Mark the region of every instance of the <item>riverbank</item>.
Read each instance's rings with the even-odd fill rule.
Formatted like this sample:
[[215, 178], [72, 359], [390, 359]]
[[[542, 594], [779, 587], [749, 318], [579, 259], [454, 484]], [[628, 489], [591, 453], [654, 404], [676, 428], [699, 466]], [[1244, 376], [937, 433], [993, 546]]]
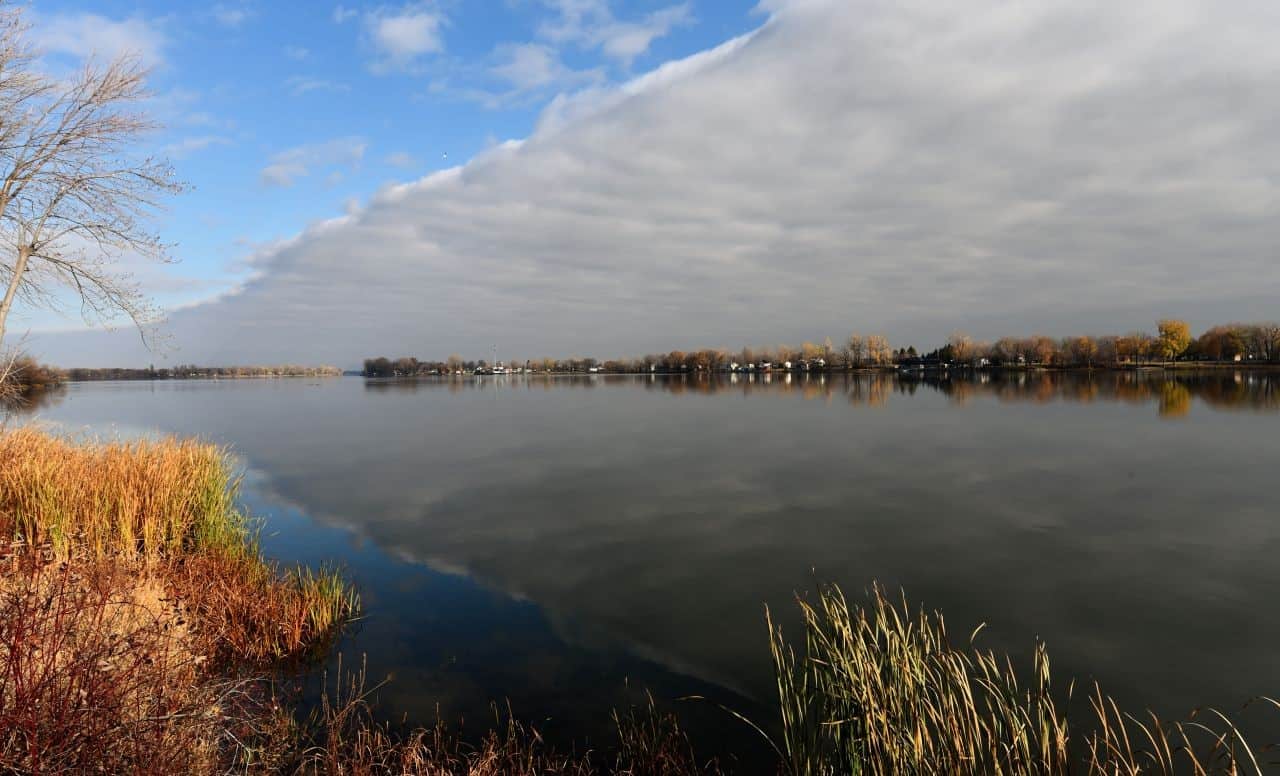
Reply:
[[441, 725], [398, 734], [374, 718], [363, 671], [343, 674], [328, 685], [316, 711], [304, 719], [294, 710], [289, 685], [329, 652], [340, 633], [360, 612], [360, 599], [349, 582], [333, 570], [284, 569], [262, 556], [253, 523], [236, 508], [237, 471], [225, 449], [191, 440], [72, 441], [27, 426], [0, 431], [0, 535], [7, 540], [0, 554], [0, 772], [399, 774], [703, 773], [674, 719], [647, 708], [617, 715], [618, 748], [607, 755], [560, 755], [546, 748], [536, 732], [510, 720], [469, 745]]
[[23, 772], [212, 772], [227, 764], [254, 764], [292, 724], [276, 702], [272, 681], [281, 667], [323, 652], [342, 627], [359, 612], [359, 597], [334, 571], [280, 568], [260, 555], [253, 524], [235, 508], [236, 476], [227, 452], [213, 445], [171, 439], [124, 442], [69, 441], [29, 427], [0, 432], [0, 535], [5, 536], [0, 579], [0, 731], [0, 770]]

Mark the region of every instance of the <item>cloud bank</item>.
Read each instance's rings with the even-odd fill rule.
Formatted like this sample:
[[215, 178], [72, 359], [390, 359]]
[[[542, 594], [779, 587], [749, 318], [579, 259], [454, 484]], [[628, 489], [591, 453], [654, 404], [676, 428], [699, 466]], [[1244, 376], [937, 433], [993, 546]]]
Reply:
[[[1187, 314], [1195, 321], [1279, 315], [1270, 301], [1280, 296], [1276, 246], [1280, 244], [1280, 50], [1270, 41], [1280, 24], [1280, 6], [1268, 2], [1176, 0], [935, 3], [929, 0], [773, 0], [767, 23], [753, 36], [664, 67], [614, 91], [595, 89], [553, 101], [532, 137], [497, 147], [462, 167], [386, 190], [352, 215], [316, 225], [255, 261], [256, 279], [232, 295], [173, 314], [170, 329], [178, 360], [208, 362], [321, 361], [352, 366], [364, 355], [489, 353], [496, 344], [504, 356], [639, 354], [663, 347], [765, 344], [875, 329], [924, 345], [961, 326], [976, 333], [1096, 331], [1147, 325], [1156, 314]], [[136, 338], [98, 334], [44, 339], [39, 346], [60, 364], [146, 362], [150, 355], [118, 349]]]

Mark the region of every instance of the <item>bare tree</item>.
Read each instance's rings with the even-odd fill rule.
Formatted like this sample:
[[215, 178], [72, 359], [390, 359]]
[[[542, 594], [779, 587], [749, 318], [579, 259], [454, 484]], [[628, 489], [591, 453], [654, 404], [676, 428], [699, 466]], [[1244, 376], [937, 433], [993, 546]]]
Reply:
[[142, 331], [157, 315], [132, 278], [117, 267], [121, 258], [130, 255], [168, 262], [168, 247], [146, 227], [162, 195], [182, 190], [165, 160], [133, 155], [136, 143], [155, 126], [135, 107], [145, 96], [146, 70], [135, 56], [123, 55], [102, 66], [91, 61], [68, 79], [56, 79], [33, 67], [33, 52], [26, 42], [27, 27], [16, 9], [0, 9], [0, 289], [0, 342], [14, 301], [57, 308], [67, 289], [75, 297], [87, 322], [107, 323], [123, 313]]
[[960, 331], [952, 332], [947, 344], [951, 347], [953, 360], [961, 364], [967, 364], [973, 359], [975, 350], [972, 338], [968, 335]]

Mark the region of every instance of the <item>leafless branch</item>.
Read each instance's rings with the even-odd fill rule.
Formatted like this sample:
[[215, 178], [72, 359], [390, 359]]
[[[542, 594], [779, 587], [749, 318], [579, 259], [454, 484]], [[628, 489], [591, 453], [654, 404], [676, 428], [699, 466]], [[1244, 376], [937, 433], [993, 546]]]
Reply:
[[165, 196], [182, 190], [168, 161], [133, 154], [139, 139], [155, 125], [135, 107], [146, 95], [147, 72], [135, 55], [123, 55], [105, 64], [89, 61], [70, 79], [58, 80], [37, 71], [21, 12], [0, 2], [0, 294], [0, 342], [14, 302], [55, 308], [68, 290], [79, 299], [82, 316], [91, 323], [107, 323], [123, 314], [142, 331], [159, 316], [135, 282], [117, 266], [126, 255], [168, 262], [170, 247], [146, 227]]

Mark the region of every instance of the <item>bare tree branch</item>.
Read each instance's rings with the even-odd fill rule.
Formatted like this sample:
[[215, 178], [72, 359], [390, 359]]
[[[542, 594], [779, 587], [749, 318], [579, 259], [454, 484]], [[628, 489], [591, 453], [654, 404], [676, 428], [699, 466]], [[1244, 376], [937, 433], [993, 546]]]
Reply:
[[142, 331], [159, 316], [130, 276], [116, 269], [120, 259], [132, 255], [169, 262], [169, 246], [146, 227], [165, 195], [183, 190], [167, 160], [134, 157], [132, 151], [143, 134], [155, 128], [153, 122], [133, 108], [144, 98], [147, 73], [136, 56], [122, 55], [104, 65], [90, 61], [68, 81], [57, 80], [37, 71], [20, 10], [0, 4], [0, 291], [0, 342], [14, 301], [57, 308], [61, 289], [78, 297], [83, 318], [92, 323], [105, 323], [124, 314]]

